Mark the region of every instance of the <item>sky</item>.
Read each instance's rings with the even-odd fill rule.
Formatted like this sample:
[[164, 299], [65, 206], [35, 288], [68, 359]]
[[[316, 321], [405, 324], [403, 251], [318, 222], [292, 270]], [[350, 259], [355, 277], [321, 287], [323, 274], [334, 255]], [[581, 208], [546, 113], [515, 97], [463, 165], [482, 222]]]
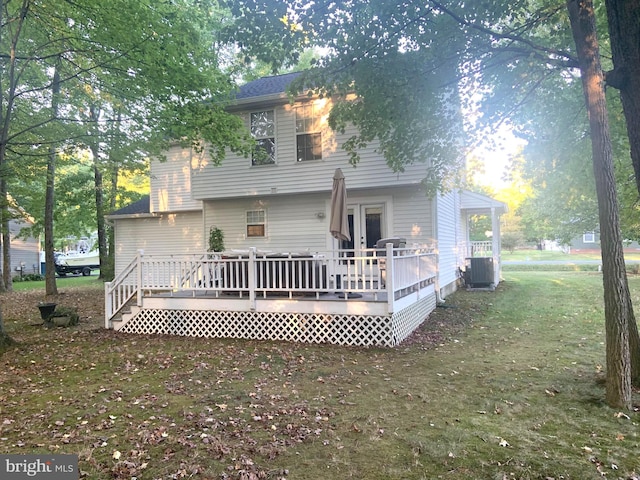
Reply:
[[482, 162], [484, 172], [475, 174], [474, 178], [476, 182], [481, 185], [490, 187], [495, 191], [502, 189], [509, 183], [503, 179], [508, 169], [511, 157], [519, 152], [522, 146], [522, 141], [516, 138], [507, 127], [503, 127], [496, 133], [494, 138], [490, 139], [474, 151], [472, 156]]

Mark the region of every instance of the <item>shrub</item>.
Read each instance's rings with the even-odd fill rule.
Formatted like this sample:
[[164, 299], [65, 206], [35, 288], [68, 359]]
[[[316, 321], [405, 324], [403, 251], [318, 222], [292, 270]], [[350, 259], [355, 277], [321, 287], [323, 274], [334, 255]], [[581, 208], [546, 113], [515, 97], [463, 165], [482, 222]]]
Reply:
[[224, 243], [224, 234], [222, 230], [215, 226], [211, 226], [209, 234], [209, 251], [216, 252], [223, 252], [225, 248]]
[[13, 277], [12, 281], [15, 283], [19, 282], [36, 281], [40, 281], [44, 280], [44, 276], [38, 274], [32, 273], [34, 274], [29, 274], [18, 276]]
[[521, 234], [517, 233], [502, 233], [501, 240], [502, 248], [508, 251], [508, 252], [513, 253], [517, 247], [521, 245], [524, 239]]

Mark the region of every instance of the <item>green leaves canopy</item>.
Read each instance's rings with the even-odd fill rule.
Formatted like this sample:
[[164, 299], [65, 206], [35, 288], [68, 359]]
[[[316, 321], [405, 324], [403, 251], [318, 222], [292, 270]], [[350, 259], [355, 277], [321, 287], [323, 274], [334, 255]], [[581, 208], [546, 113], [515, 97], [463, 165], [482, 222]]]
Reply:
[[[19, 201], [29, 204], [31, 214], [42, 221], [42, 199], [38, 202], [36, 197], [44, 193], [45, 167], [50, 145], [74, 155], [79, 149], [90, 147], [94, 154], [94, 167], [109, 180], [104, 188], [117, 185], [118, 170], [142, 169], [148, 156], [160, 155], [172, 140], [200, 147], [205, 140], [215, 161], [221, 161], [225, 146], [237, 151], [248, 151], [250, 144], [238, 118], [227, 114], [224, 108], [233, 96], [234, 83], [224, 70], [214, 36], [225, 16], [216, 1], [160, 1], [149, 4], [135, 0], [115, 0], [108, 2], [55, 0], [47, 1], [3, 1], [0, 16], [3, 24], [0, 37], [0, 172]], [[52, 68], [57, 65], [60, 71], [61, 88], [59, 115], [53, 116], [51, 106]], [[83, 198], [84, 206], [95, 200], [90, 187]], [[20, 185], [32, 185], [31, 191], [21, 190]], [[117, 192], [108, 190], [108, 198], [116, 198]]]
[[511, 117], [515, 106], [524, 105], [530, 98], [535, 84], [544, 82], [562, 68], [575, 64], [567, 47], [571, 42], [563, 3], [536, 1], [446, 2], [409, 0], [400, 2], [385, 0], [334, 2], [275, 2], [263, 0], [234, 0], [227, 3], [237, 20], [227, 28], [227, 40], [235, 40], [247, 57], [271, 62], [274, 68], [295, 63], [302, 49], [316, 46], [323, 55], [314, 68], [299, 79], [294, 88], [311, 88], [320, 94], [343, 100], [350, 93], [356, 94], [356, 101], [337, 103], [330, 117], [331, 126], [343, 131], [353, 123], [359, 130], [344, 145], [355, 165], [359, 160], [358, 149], [377, 139], [391, 169], [399, 172], [407, 163], [426, 162], [425, 181], [429, 187], [443, 187], [458, 171], [474, 141], [484, 140], [495, 124]]

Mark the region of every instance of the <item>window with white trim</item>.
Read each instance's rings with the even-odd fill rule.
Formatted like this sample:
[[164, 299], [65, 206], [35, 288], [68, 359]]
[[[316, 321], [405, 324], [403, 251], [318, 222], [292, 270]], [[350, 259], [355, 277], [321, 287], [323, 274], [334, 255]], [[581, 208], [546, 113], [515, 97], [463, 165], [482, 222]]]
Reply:
[[275, 117], [274, 110], [267, 110], [251, 113], [251, 133], [256, 141], [256, 146], [252, 156], [252, 165], [266, 165], [275, 164], [276, 152], [275, 127]]
[[322, 159], [322, 147], [321, 118], [320, 113], [315, 107], [313, 103], [308, 103], [295, 108], [296, 120], [296, 134], [297, 162]]
[[595, 233], [592, 231], [588, 232], [585, 232], [583, 235], [583, 243], [595, 243]]
[[266, 237], [266, 212], [263, 210], [252, 210], [246, 212], [246, 237]]

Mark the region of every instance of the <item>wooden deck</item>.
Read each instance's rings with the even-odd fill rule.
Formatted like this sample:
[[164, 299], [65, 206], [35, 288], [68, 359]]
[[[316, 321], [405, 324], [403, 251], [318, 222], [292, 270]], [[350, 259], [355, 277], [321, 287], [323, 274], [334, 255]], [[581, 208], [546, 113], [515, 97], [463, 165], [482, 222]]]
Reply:
[[[106, 284], [106, 327], [133, 333], [154, 333], [218, 337], [253, 338], [353, 345], [395, 345], [411, 333], [435, 307], [435, 254], [425, 251], [393, 248], [389, 245], [381, 257], [377, 251], [359, 258], [352, 254], [346, 258], [343, 252], [308, 255], [262, 256], [255, 251], [246, 256], [201, 256], [161, 258], [140, 256], [125, 275], [121, 275], [114, 284]], [[127, 304], [131, 310], [118, 316]]]

